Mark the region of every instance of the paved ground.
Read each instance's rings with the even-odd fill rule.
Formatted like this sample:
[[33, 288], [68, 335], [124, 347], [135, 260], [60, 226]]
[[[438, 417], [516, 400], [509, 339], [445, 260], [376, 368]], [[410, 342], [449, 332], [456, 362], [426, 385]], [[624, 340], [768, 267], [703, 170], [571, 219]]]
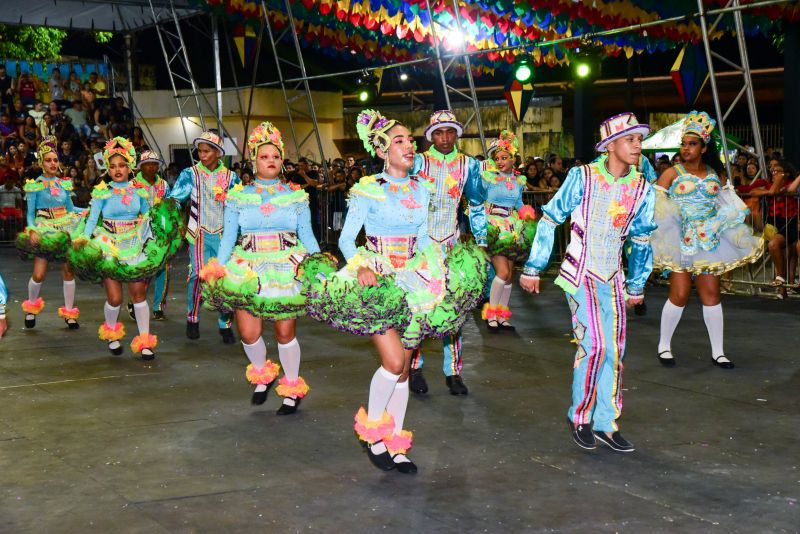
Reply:
[[[515, 290], [512, 299], [517, 335], [492, 335], [472, 320], [465, 329], [465, 380], [472, 392], [466, 397], [450, 397], [440, 371], [440, 347], [430, 342], [427, 373], [432, 393], [410, 401], [407, 423], [417, 439], [411, 455], [421, 469], [416, 477], [378, 471], [370, 465], [352, 433], [352, 414], [365, 399], [377, 359], [369, 341], [337, 333], [307, 319], [299, 323], [303, 375], [313, 390], [296, 416], [278, 419], [274, 395], [261, 408], [248, 405], [251, 389], [243, 377], [246, 360], [239, 346], [223, 346], [209, 313], [204, 318], [199, 343], [184, 338], [184, 285], [178, 273], [166, 322], [154, 324], [161, 342], [156, 361], [147, 365], [130, 354], [112, 358], [96, 336], [104, 298], [100, 287], [79, 284], [82, 329], [69, 332], [55, 314], [62, 295], [57, 273], [52, 271], [42, 290], [48, 304], [35, 330], [24, 331], [19, 306], [30, 268], [6, 249], [0, 250], [0, 269], [12, 291], [9, 335], [0, 342], [0, 532], [220, 532], [239, 531], [400, 532], [587, 532], [796, 532], [800, 526], [800, 415], [800, 360], [797, 304], [742, 297], [725, 297], [727, 351], [738, 367], [730, 372], [712, 367], [699, 303], [693, 300], [676, 335], [674, 350], [679, 366], [664, 370], [655, 358], [660, 309], [666, 294], [662, 287], [651, 291], [647, 317], [630, 317], [622, 429], [638, 450], [627, 456], [604, 450], [584, 453], [571, 442], [565, 424], [572, 358], [567, 307], [561, 291], [549, 284], [536, 299]], [[129, 341], [136, 326], [125, 317]], [[267, 336], [269, 351], [275, 357], [275, 343]]]

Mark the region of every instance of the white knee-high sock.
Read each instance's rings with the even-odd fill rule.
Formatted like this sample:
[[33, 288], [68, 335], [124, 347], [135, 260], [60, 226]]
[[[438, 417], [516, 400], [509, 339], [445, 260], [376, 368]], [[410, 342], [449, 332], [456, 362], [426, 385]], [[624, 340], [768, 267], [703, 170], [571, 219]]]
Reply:
[[74, 280], [64, 280], [63, 283], [64, 305], [68, 310], [73, 308], [75, 298], [76, 284]]
[[40, 291], [42, 283], [40, 282], [36, 282], [31, 278], [28, 283], [28, 300], [32, 302], [36, 300], [39, 296]]
[[503, 286], [503, 289], [499, 304], [504, 305], [502, 306], [507, 307], [510, 300], [510, 296], [513, 288], [512, 284], [508, 283]]
[[491, 306], [495, 306], [500, 303], [505, 281], [496, 276], [495, 276], [491, 283], [489, 299], [489, 303]]
[[301, 353], [297, 339], [293, 338], [289, 343], [283, 344], [278, 343], [278, 352], [280, 361], [285, 375], [288, 380], [293, 381], [299, 377], [299, 372]]
[[[368, 420], [381, 420], [389, 402], [395, 391], [395, 387], [400, 376], [392, 373], [381, 366], [374, 374], [370, 386], [368, 406]], [[386, 451], [385, 445], [381, 442], [371, 446], [372, 453], [380, 454]]]
[[[278, 349], [279, 357], [286, 379], [290, 381], [295, 381], [299, 376], [299, 372], [301, 353], [298, 341], [296, 337], [286, 344], [282, 344], [278, 343]], [[295, 398], [287, 397], [283, 399], [283, 404], [294, 406], [296, 403]]]
[[671, 351], [671, 339], [684, 311], [684, 307], [677, 306], [667, 299], [662, 310], [660, 333], [660, 338], [658, 346], [658, 352]]
[[150, 316], [149, 307], [147, 301], [143, 301], [138, 303], [133, 304], [134, 312], [138, 329], [140, 334], [149, 333], [149, 328]]
[[714, 306], [703, 306], [703, 315], [709, 336], [712, 350], [712, 357], [716, 358], [724, 354], [723, 343], [723, 338], [724, 324], [721, 303]]
[[394, 391], [388, 402], [386, 409], [390, 415], [394, 418], [395, 426], [395, 434], [398, 434], [403, 428], [409, 396], [409, 387], [408, 380], [401, 382], [397, 382], [394, 388]]
[[393, 394], [400, 375], [396, 375], [390, 372], [381, 366], [374, 374], [370, 384], [370, 388], [368, 406], [368, 419], [373, 421], [381, 419], [390, 399]]
[[118, 306], [111, 306], [107, 301], [104, 305], [104, 315], [106, 324], [113, 327], [116, 323], [119, 315], [120, 307]]
[[[267, 349], [263, 337], [259, 337], [257, 341], [252, 344], [248, 344], [242, 341], [242, 345], [246, 355], [253, 366], [254, 369], [261, 369], [265, 366], [266, 362]], [[254, 390], [258, 392], [267, 390], [267, 385], [263, 384], [258, 384]]]

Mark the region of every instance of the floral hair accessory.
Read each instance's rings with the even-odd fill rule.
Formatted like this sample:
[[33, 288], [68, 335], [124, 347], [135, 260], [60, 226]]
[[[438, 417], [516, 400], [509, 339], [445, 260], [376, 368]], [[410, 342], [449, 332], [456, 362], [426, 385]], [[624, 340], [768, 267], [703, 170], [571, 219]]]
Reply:
[[136, 153], [135, 149], [130, 141], [123, 137], [114, 137], [105, 144], [103, 154], [103, 159], [107, 169], [109, 165], [110, 160], [113, 156], [120, 155], [127, 161], [128, 165], [131, 169], [134, 169], [136, 165]]
[[55, 153], [57, 156], [57, 148], [58, 142], [56, 137], [51, 135], [43, 137], [37, 148], [37, 159], [40, 165], [42, 163], [45, 155], [51, 152]]
[[519, 142], [515, 134], [508, 130], [503, 130], [498, 138], [492, 141], [488, 149], [488, 154], [490, 155], [499, 150], [501, 150], [509, 153], [512, 158], [519, 152]]
[[710, 142], [712, 133], [717, 122], [709, 116], [706, 112], [691, 111], [684, 120], [681, 136], [690, 135], [694, 135], [701, 138], [707, 144]]
[[280, 155], [283, 160], [285, 148], [281, 133], [271, 122], [265, 121], [260, 124], [253, 129], [248, 138], [247, 145], [248, 150], [251, 160], [255, 161], [258, 150], [262, 145], [271, 144], [276, 147]]
[[387, 119], [381, 115], [381, 113], [375, 110], [366, 109], [360, 112], [357, 119], [356, 128], [359, 136], [367, 152], [373, 156], [376, 155], [376, 149], [387, 151], [391, 142], [387, 132], [400, 122], [393, 119]]

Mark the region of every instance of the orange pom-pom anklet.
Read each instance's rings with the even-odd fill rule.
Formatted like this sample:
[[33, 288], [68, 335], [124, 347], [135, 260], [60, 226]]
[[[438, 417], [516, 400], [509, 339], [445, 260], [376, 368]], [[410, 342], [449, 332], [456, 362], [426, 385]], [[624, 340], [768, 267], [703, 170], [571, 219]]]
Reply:
[[272, 383], [280, 372], [280, 365], [275, 363], [270, 360], [267, 360], [263, 368], [259, 369], [255, 369], [252, 364], [249, 364], [246, 369], [246, 378], [251, 384], [258, 385], [266, 385]]
[[412, 447], [413, 439], [413, 435], [410, 431], [402, 430], [397, 434], [392, 434], [391, 437], [385, 438], [383, 441], [390, 455], [404, 454]]
[[306, 396], [310, 389], [310, 388], [301, 376], [293, 381], [289, 381], [285, 375], [279, 381], [276, 390], [277, 394], [284, 397], [303, 398]]
[[23, 301], [22, 306], [23, 311], [27, 314], [37, 315], [41, 312], [44, 307], [45, 303], [43, 299], [40, 297], [33, 301], [27, 300]]
[[125, 330], [123, 324], [117, 321], [113, 326], [105, 322], [98, 328], [98, 334], [100, 339], [106, 341], [118, 341], [125, 337]]
[[62, 318], [66, 320], [77, 320], [80, 315], [79, 307], [67, 308], [63, 306], [58, 308], [58, 315]]
[[157, 345], [158, 341], [157, 336], [153, 335], [149, 333], [142, 333], [137, 336], [133, 338], [130, 345], [131, 349], [134, 353], [141, 353], [145, 349], [154, 349]]
[[502, 321], [507, 320], [511, 317], [512, 313], [508, 307], [500, 304], [493, 306], [487, 303], [484, 306], [481, 312], [481, 316], [483, 320], [493, 320]]
[[356, 414], [354, 428], [356, 433], [361, 440], [371, 444], [384, 440], [392, 436], [394, 429], [394, 419], [389, 413], [385, 411], [381, 419], [375, 421], [369, 420], [365, 408], [361, 407]]

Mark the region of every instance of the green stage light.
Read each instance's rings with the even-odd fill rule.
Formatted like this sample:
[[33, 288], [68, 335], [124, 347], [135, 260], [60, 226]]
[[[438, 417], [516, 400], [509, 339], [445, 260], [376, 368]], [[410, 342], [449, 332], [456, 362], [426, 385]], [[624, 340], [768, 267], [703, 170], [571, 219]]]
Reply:
[[578, 78], [584, 78], [588, 77], [591, 73], [591, 68], [589, 64], [585, 63], [580, 63], [576, 65], [575, 72]]
[[514, 74], [514, 78], [521, 83], [528, 83], [533, 77], [534, 72], [533, 69], [533, 65], [529, 57], [521, 55], [515, 59]]
[[369, 91], [365, 89], [360, 91], [359, 90], [358, 97], [359, 101], [363, 103], [365, 103], [369, 100], [370, 96]]

